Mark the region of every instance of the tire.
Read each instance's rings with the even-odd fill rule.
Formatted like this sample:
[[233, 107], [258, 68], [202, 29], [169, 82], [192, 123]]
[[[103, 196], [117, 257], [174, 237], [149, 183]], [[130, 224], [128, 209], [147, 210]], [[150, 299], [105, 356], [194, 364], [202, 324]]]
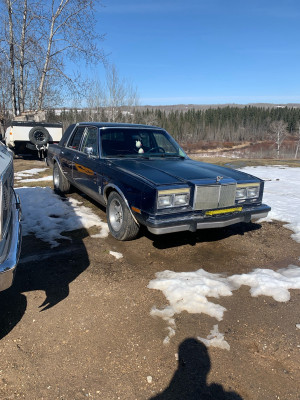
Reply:
[[47, 144], [50, 140], [50, 135], [48, 131], [45, 127], [39, 126], [35, 126], [37, 127], [33, 127], [29, 132], [29, 138], [30, 142], [34, 144], [34, 145], [38, 145], [42, 146]]
[[139, 230], [139, 225], [135, 221], [132, 216], [125, 202], [122, 198], [116, 191], [109, 193], [106, 211], [107, 217], [107, 222], [112, 236], [121, 241], [128, 241], [133, 239], [137, 237]]
[[62, 172], [58, 164], [59, 163], [55, 163], [53, 169], [53, 181], [54, 191], [58, 194], [65, 194], [69, 193], [70, 189], [71, 186], [69, 182], [65, 177]]

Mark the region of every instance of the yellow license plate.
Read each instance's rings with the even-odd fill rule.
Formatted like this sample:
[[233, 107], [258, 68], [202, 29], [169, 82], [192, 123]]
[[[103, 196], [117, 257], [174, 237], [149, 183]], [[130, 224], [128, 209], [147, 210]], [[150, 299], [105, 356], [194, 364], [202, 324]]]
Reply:
[[236, 207], [232, 208], [222, 209], [207, 211], [206, 210], [205, 215], [211, 216], [212, 215], [226, 214], [227, 213], [238, 212], [242, 211], [242, 207]]

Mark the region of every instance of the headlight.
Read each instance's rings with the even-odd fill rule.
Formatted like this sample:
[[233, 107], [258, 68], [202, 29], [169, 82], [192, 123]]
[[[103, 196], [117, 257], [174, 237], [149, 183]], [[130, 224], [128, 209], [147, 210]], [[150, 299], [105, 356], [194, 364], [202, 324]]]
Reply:
[[258, 183], [256, 184], [238, 184], [236, 190], [236, 200], [242, 200], [258, 198], [259, 196], [260, 188], [260, 184]]
[[158, 209], [174, 207], [180, 207], [185, 206], [189, 204], [190, 194], [190, 189], [188, 188], [183, 188], [181, 189], [159, 190], [158, 193], [157, 203], [157, 207]]
[[158, 208], [161, 208], [168, 207], [172, 206], [172, 195], [159, 195], [158, 198]]
[[174, 206], [180, 206], [187, 205], [189, 202], [189, 193], [185, 193], [187, 194], [175, 194], [174, 199]]
[[259, 196], [259, 187], [250, 187], [248, 188], [247, 189], [247, 197], [250, 198], [254, 198]]
[[237, 200], [241, 199], [245, 199], [247, 196], [247, 189], [245, 188], [237, 188], [236, 191], [236, 198]]

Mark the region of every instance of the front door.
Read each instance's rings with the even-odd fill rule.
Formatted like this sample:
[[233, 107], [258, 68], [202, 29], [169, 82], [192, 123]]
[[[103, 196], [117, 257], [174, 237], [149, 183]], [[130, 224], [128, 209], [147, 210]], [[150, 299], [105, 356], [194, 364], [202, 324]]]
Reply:
[[73, 161], [73, 180], [76, 186], [80, 188], [91, 197], [100, 202], [102, 197], [99, 193], [99, 187], [101, 187], [101, 170], [102, 172], [101, 161], [99, 158], [99, 143], [98, 128], [91, 126], [85, 127], [85, 129], [79, 152], [75, 154]]
[[74, 131], [71, 137], [66, 146], [62, 149], [61, 154], [61, 167], [64, 173], [68, 180], [72, 181], [73, 162], [74, 158], [79, 152], [80, 145], [83, 135], [85, 128], [84, 126], [78, 126]]

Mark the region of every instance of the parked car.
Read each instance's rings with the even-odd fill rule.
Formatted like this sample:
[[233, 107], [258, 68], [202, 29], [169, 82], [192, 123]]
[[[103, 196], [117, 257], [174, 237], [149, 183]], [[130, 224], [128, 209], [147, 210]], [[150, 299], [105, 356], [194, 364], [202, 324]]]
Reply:
[[153, 126], [126, 124], [83, 122], [69, 126], [58, 145], [49, 145], [47, 162], [53, 169], [53, 179], [54, 189], [60, 193], [68, 193], [72, 184], [101, 204], [106, 206], [107, 220], [111, 234], [118, 240], [130, 240], [137, 236], [140, 225], [146, 226], [149, 231], [155, 234], [162, 234], [181, 231], [195, 231], [199, 229], [223, 227], [241, 222], [246, 222], [266, 216], [271, 208], [262, 203], [264, 184], [262, 180], [243, 172], [206, 163], [191, 160], [171, 136], [163, 129]]
[[0, 292], [8, 288], [12, 285], [20, 253], [21, 243], [21, 226], [20, 222], [21, 214], [20, 201], [13, 188], [14, 171], [13, 168], [13, 154], [0, 142]]

